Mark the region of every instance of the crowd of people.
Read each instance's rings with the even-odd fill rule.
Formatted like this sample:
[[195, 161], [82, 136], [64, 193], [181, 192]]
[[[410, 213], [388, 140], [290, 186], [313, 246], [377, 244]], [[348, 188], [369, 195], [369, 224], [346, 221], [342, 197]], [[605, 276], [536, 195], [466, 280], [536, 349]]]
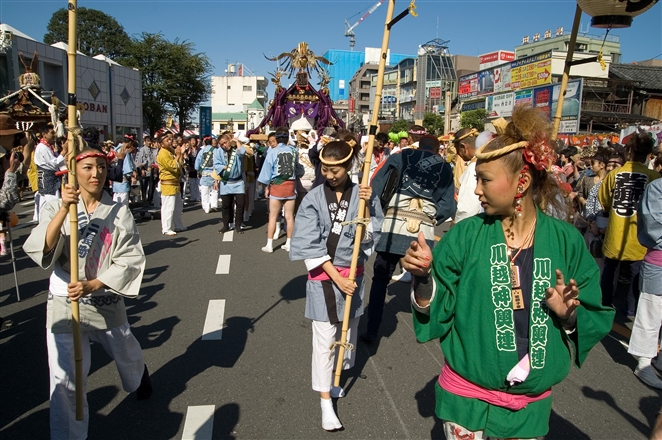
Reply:
[[[648, 133], [636, 132], [619, 145], [609, 143], [581, 148], [554, 143], [547, 118], [532, 107], [517, 106], [510, 121], [493, 120], [494, 132], [463, 128], [445, 145], [422, 126], [412, 125], [406, 133], [376, 133], [371, 157], [367, 157], [367, 139], [343, 128], [293, 132], [281, 126], [257, 142], [227, 131], [216, 136], [186, 138], [166, 131], [153, 138], [145, 137], [142, 145], [130, 134], [119, 143], [101, 142], [95, 129], [84, 130], [85, 148], [75, 157], [79, 188], [65, 185], [67, 143], [57, 139], [51, 126], [40, 127], [37, 140], [19, 132], [11, 133], [13, 154], [0, 149], [4, 173], [0, 209], [6, 213], [17, 200], [16, 171], [35, 169], [35, 217], [39, 222], [22, 249], [42, 267], [54, 269], [49, 288], [47, 336], [51, 377], [51, 438], [87, 438], [87, 419], [75, 422], [72, 380], [74, 364], [68, 301], [78, 298], [84, 318], [84, 372], [90, 369], [89, 341], [99, 341], [116, 363], [125, 389], [143, 400], [151, 395], [151, 382], [139, 345], [128, 324], [122, 298], [138, 295], [146, 260], [130, 208], [142, 203], [161, 210], [161, 232], [168, 237], [186, 230], [182, 216], [184, 203], [199, 202], [206, 215], [221, 211], [221, 233], [243, 234], [259, 197], [267, 198], [268, 222], [263, 252], [274, 253], [274, 241], [284, 232], [287, 240], [280, 248], [293, 260], [303, 260], [308, 273], [305, 316], [312, 321], [312, 389], [320, 395], [323, 430], [342, 429], [331, 399], [345, 396], [343, 388], [333, 386], [333, 372], [344, 316], [349, 316], [347, 342], [356, 345], [359, 321], [367, 305], [367, 331], [359, 337], [368, 345], [379, 338], [387, 287], [399, 264], [405, 271], [396, 278], [410, 281], [415, 334], [421, 342], [439, 338], [446, 362], [436, 383], [437, 416], [443, 420], [446, 438], [537, 438], [547, 433], [551, 409], [551, 387], [565, 379], [572, 364], [581, 366], [591, 348], [610, 331], [616, 310], [634, 321], [629, 351], [638, 360], [634, 373], [647, 385], [662, 390], [662, 360], [657, 356], [662, 316], [662, 157]], [[69, 225], [65, 220], [70, 206], [77, 206], [80, 225], [79, 264], [85, 276], [78, 283], [69, 283]], [[364, 224], [355, 278], [348, 279], [358, 225]], [[373, 275], [367, 299], [364, 266], [374, 252]], [[347, 349], [342, 369], [352, 368], [356, 352]], [[449, 230], [439, 242], [434, 228], [447, 221]], [[348, 297], [352, 298], [349, 314], [344, 313]]]

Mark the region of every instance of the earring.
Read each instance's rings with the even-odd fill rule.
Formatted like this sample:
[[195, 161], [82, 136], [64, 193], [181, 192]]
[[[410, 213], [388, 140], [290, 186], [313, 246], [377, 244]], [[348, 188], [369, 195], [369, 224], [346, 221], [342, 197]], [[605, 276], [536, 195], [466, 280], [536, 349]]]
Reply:
[[515, 207], [518, 218], [522, 216], [522, 210], [521, 199], [523, 198], [524, 192], [525, 176], [529, 169], [528, 165], [525, 165], [520, 174], [518, 182], [518, 188], [517, 193], [515, 196], [515, 202], [516, 206]]

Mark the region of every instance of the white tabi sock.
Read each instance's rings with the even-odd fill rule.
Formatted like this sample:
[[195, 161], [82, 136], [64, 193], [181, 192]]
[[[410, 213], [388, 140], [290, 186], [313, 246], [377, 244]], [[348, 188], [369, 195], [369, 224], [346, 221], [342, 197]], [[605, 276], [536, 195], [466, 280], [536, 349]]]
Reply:
[[291, 238], [287, 238], [286, 241], [285, 246], [289, 247], [291, 242]]
[[336, 415], [333, 406], [332, 399], [325, 399], [321, 398], [322, 420], [322, 426], [324, 430], [330, 431], [334, 431], [342, 428], [342, 425]]
[[273, 239], [267, 239], [267, 245], [266, 245], [267, 247], [272, 248], [273, 246]]

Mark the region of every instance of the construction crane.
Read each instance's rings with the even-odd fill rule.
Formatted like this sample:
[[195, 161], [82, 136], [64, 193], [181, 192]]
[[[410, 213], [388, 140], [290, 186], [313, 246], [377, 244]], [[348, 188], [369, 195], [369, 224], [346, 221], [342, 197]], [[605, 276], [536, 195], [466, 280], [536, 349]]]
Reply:
[[356, 43], [355, 36], [353, 30], [359, 25], [368, 17], [378, 8], [386, 1], [384, 0], [380, 0], [371, 7], [357, 22], [350, 26], [349, 20], [345, 20], [346, 29], [344, 36], [350, 38], [350, 50], [354, 51], [355, 43]]

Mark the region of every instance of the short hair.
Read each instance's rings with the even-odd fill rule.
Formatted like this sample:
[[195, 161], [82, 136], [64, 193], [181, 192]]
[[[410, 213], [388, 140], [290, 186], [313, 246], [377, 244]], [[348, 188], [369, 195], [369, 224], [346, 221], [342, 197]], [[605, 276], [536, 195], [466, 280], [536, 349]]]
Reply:
[[268, 140], [270, 138], [273, 137], [275, 138], [276, 136], [276, 132], [270, 132], [267, 137]]
[[388, 143], [389, 139], [388, 135], [386, 133], [380, 132], [375, 135], [375, 140], [382, 144], [384, 144]]
[[289, 139], [289, 130], [285, 127], [278, 127], [275, 132], [276, 140], [279, 142], [287, 142]]
[[632, 151], [637, 161], [640, 161], [652, 152], [654, 143], [652, 137], [648, 133], [644, 132], [640, 132], [632, 135], [625, 145], [626, 151]]

